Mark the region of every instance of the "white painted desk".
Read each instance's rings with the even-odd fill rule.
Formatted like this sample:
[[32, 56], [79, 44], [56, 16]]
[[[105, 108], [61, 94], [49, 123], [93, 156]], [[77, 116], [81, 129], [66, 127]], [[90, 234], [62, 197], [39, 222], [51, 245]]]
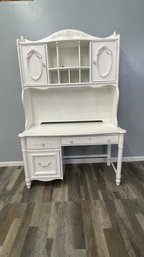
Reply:
[[25, 172], [26, 184], [29, 189], [31, 186], [31, 181], [33, 180], [50, 181], [56, 179], [63, 179], [63, 166], [62, 159], [63, 161], [62, 150], [62, 146], [73, 146], [77, 145], [81, 146], [92, 145], [108, 145], [107, 156], [107, 165], [111, 165], [111, 145], [114, 144], [118, 145], [118, 154], [117, 169], [113, 166], [116, 173], [116, 184], [119, 185], [121, 180], [121, 169], [123, 146], [124, 136], [125, 130], [119, 128], [115, 128], [109, 124], [105, 125], [96, 123], [87, 123], [69, 123], [55, 124], [35, 126], [28, 130], [20, 134], [22, 145], [23, 158], [25, 163]]
[[25, 128], [24, 133], [20, 133], [25, 172], [26, 185], [30, 189], [32, 180], [50, 181], [56, 179], [63, 179], [63, 146], [78, 146], [95, 145], [107, 145], [107, 165], [111, 165], [111, 145], [114, 144], [118, 145], [118, 157], [117, 168], [112, 165], [116, 173], [116, 184], [120, 185], [123, 146], [125, 130], [118, 127], [117, 116], [117, 109], [119, 97], [118, 81], [119, 67], [119, 50], [120, 36], [116, 33], [106, 38], [102, 38], [94, 37], [80, 31], [74, 30], [63, 30], [55, 33], [41, 40], [35, 41], [30, 41], [22, 37], [17, 43], [20, 70], [22, 89], [22, 99], [25, 115]]

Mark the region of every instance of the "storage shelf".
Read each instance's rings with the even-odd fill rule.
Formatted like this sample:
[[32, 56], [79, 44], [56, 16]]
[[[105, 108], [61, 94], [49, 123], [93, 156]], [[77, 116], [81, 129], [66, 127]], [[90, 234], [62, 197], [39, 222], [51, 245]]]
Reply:
[[78, 66], [72, 67], [74, 66], [71, 66], [67, 67], [60, 67], [48, 68], [49, 71], [62, 70], [69, 70], [82, 69], [90, 69], [90, 66]]
[[[32, 87], [33, 89], [37, 89], [44, 90], [58, 88], [56, 87], [60, 86], [60, 88], [93, 88], [108, 87], [108, 86], [111, 87], [116, 87], [118, 86], [114, 83], [109, 84], [108, 82], [105, 82], [105, 84], [101, 83], [103, 82], [96, 84], [98, 83], [84, 82], [79, 82], [81, 83], [77, 82], [79, 83], [62, 83], [64, 84], [56, 83], [44, 85], [43, 84], [39, 85], [36, 85]], [[27, 89], [31, 88], [31, 83], [30, 85], [26, 85], [25, 88], [26, 89]]]
[[83, 68], [82, 66], [81, 68], [77, 67], [76, 69], [76, 67], [72, 69], [70, 68], [63, 68], [53, 69], [49, 69], [49, 80], [50, 84], [58, 84], [69, 83], [67, 84], [75, 83], [79, 83], [90, 82], [89, 76], [90, 72], [90, 69], [85, 67]]
[[48, 53], [48, 70], [49, 84], [66, 84], [81, 83], [90, 82], [91, 67], [90, 62], [90, 43], [89, 41], [67, 40], [69, 41], [64, 41], [54, 42], [48, 43], [47, 47]]

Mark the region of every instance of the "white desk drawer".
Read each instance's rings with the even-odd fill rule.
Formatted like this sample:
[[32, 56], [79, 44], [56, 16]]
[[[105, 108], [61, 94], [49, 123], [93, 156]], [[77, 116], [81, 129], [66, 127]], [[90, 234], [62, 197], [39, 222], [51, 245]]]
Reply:
[[55, 148], [59, 148], [60, 144], [59, 142], [59, 138], [57, 137], [28, 137], [27, 140], [27, 148], [30, 149], [42, 149]]
[[80, 136], [72, 137], [74, 136], [68, 137], [62, 137], [61, 140], [61, 144], [64, 145], [90, 145], [107, 144], [114, 144], [118, 143], [118, 136], [116, 135], [108, 135], [106, 136]]
[[33, 152], [28, 154], [30, 169], [31, 176], [34, 177], [34, 176], [38, 177], [42, 179], [44, 177], [61, 177], [61, 173], [60, 156], [60, 152], [58, 149], [57, 151], [53, 150], [55, 151], [37, 152]]

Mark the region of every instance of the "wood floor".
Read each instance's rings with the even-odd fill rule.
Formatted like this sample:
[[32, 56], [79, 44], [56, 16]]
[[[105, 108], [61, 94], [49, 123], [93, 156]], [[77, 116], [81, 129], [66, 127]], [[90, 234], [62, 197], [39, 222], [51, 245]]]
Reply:
[[115, 184], [115, 175], [111, 167], [107, 167], [106, 164], [91, 164], [69, 165], [66, 166], [65, 176], [63, 181], [55, 181], [47, 183], [37, 181], [32, 183], [32, 187], [29, 191], [25, 186], [23, 167], [9, 167], [0, 169], [0, 256], [3, 257], [101, 257], [144, 257], [144, 162], [124, 163], [122, 173], [122, 184], [118, 188]]

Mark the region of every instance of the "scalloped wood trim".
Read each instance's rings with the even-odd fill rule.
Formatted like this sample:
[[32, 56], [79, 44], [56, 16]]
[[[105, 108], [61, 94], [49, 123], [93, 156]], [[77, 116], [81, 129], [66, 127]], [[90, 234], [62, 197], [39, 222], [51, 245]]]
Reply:
[[110, 36], [101, 38], [102, 37], [95, 37], [84, 32], [77, 30], [69, 29], [65, 29], [56, 32], [40, 40], [33, 41], [26, 39], [24, 39], [23, 35], [19, 41], [18, 39], [19, 43], [37, 43], [53, 41], [66, 40], [73, 40], [71, 39], [78, 40], [98, 40], [113, 39], [117, 39], [119, 38], [119, 34], [115, 34], [117, 33], [115, 32], [111, 35]]

